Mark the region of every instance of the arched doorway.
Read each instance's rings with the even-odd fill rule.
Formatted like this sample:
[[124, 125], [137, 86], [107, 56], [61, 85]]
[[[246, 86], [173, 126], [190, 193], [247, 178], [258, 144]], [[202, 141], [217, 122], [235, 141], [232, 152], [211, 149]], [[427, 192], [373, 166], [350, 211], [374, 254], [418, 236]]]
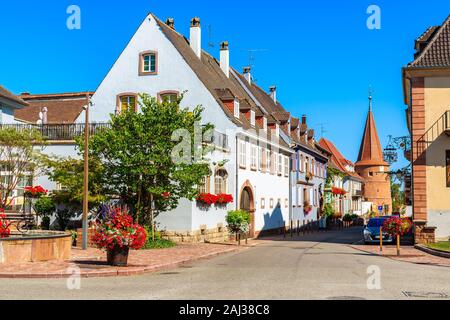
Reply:
[[253, 189], [250, 183], [247, 181], [244, 185], [241, 190], [240, 197], [240, 209], [246, 211], [250, 213], [251, 221], [250, 226], [249, 237], [254, 238], [255, 236], [255, 213], [254, 196]]

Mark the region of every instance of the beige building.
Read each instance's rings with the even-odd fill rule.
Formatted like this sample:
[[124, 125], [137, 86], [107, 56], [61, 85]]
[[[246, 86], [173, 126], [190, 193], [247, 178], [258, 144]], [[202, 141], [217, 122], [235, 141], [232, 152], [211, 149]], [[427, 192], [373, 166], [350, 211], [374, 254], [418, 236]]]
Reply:
[[403, 68], [404, 103], [408, 106], [407, 113], [408, 125], [412, 138], [412, 150], [411, 154], [412, 170], [412, 190], [413, 214], [415, 224], [416, 242], [421, 243], [433, 242], [437, 240], [448, 240], [450, 236], [450, 15], [441, 26], [430, 27], [416, 40], [415, 45], [416, 52], [413, 61]]

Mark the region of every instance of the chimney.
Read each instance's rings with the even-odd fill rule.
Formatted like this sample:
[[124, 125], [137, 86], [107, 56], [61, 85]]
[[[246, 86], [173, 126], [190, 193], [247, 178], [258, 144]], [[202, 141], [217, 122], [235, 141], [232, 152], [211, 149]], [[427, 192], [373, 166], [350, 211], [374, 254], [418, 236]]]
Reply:
[[277, 102], [277, 98], [276, 95], [277, 87], [275, 86], [271, 86], [269, 89], [271, 98], [272, 98], [276, 105]]
[[191, 20], [190, 35], [190, 46], [196, 55], [200, 60], [201, 56], [201, 35], [200, 18], [195, 17]]
[[252, 80], [251, 71], [251, 67], [244, 67], [243, 72], [245, 78], [251, 86]]
[[174, 21], [174, 19], [172, 18], [167, 18], [166, 23], [166, 25], [170, 27], [170, 28], [175, 30]]
[[305, 115], [303, 115], [302, 118], [302, 122], [301, 123], [305, 125], [306, 125], [307, 120], [307, 116]]
[[229, 78], [230, 71], [229, 56], [229, 50], [228, 43], [229, 42], [225, 41], [220, 44], [220, 66], [225, 75]]

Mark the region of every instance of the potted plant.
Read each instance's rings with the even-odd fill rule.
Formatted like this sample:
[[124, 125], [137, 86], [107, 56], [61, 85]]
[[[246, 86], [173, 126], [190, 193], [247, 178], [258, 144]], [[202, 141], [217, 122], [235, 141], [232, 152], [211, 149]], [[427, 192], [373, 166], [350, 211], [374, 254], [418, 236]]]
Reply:
[[9, 237], [11, 233], [10, 228], [11, 224], [6, 218], [6, 216], [3, 209], [1, 209], [0, 212], [0, 238], [5, 238]]
[[56, 207], [51, 197], [41, 197], [36, 201], [34, 205], [34, 209], [36, 213], [42, 220], [41, 224], [41, 228], [44, 230], [49, 230], [50, 228], [50, 219], [56, 209]]
[[237, 211], [232, 211], [228, 212], [226, 219], [227, 225], [228, 223], [228, 228], [231, 234], [235, 234], [248, 233], [250, 228], [250, 222], [251, 218], [249, 213], [243, 210], [235, 210]]
[[400, 253], [400, 237], [404, 235], [410, 231], [412, 227], [412, 223], [410, 219], [406, 218], [403, 219], [398, 217], [393, 217], [384, 221], [382, 229], [385, 232], [391, 235], [395, 240], [396, 237], [397, 241], [397, 254], [399, 257]]
[[116, 208], [109, 213], [101, 222], [97, 222], [94, 226], [94, 231], [91, 240], [99, 249], [103, 249], [107, 251], [107, 261], [109, 265], [124, 267], [128, 265], [128, 257], [130, 249], [139, 250], [145, 245], [147, 236], [144, 228], [138, 224], [134, 223], [133, 219], [126, 210]]

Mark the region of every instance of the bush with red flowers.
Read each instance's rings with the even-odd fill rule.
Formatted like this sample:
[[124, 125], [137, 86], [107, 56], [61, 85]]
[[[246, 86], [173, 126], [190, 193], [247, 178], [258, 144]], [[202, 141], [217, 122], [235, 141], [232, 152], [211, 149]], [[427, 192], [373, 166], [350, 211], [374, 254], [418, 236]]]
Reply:
[[305, 215], [309, 215], [312, 211], [312, 209], [313, 209], [311, 204], [307, 201], [305, 201], [304, 204], [304, 213]]
[[10, 227], [11, 223], [6, 219], [6, 214], [5, 216], [4, 210], [0, 210], [0, 238], [6, 238], [10, 236]]
[[24, 188], [24, 193], [26, 197], [37, 198], [47, 195], [48, 191], [41, 186], [37, 186], [33, 187], [32, 186], [28, 186]]
[[332, 193], [335, 195], [346, 195], [347, 192], [343, 189], [334, 187], [332, 189]]
[[402, 219], [398, 217], [393, 217], [384, 221], [383, 227], [383, 231], [391, 235], [395, 236], [399, 235], [402, 236], [410, 231], [412, 227], [412, 223], [410, 219], [406, 218]]
[[233, 196], [228, 194], [218, 194], [217, 196], [217, 200], [216, 204], [223, 205], [225, 205], [233, 202]]
[[134, 223], [133, 219], [126, 211], [119, 208], [116, 208], [105, 218], [103, 222], [96, 224], [91, 240], [98, 248], [103, 249], [112, 250], [117, 247], [121, 248], [128, 247], [134, 250], [140, 250], [145, 245], [147, 236], [145, 229], [138, 224]]

